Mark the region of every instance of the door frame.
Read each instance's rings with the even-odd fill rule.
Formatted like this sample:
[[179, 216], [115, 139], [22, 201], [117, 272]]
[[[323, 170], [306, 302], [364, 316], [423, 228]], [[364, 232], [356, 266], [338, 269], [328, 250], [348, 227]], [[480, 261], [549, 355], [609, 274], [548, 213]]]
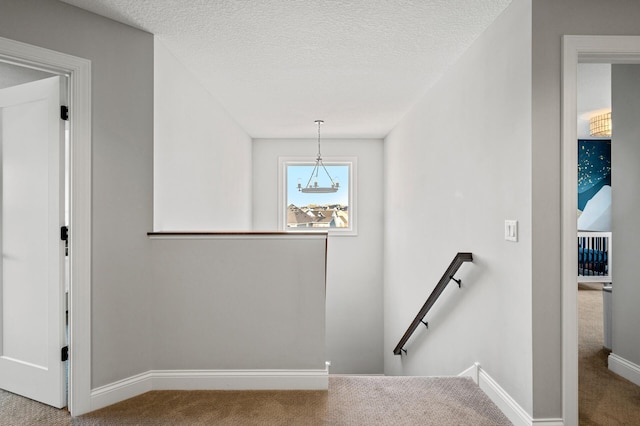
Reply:
[[91, 61], [51, 50], [0, 37], [0, 59], [13, 64], [33, 68], [69, 77], [69, 94], [70, 164], [70, 192], [69, 254], [70, 272], [69, 281], [69, 382], [68, 407], [72, 417], [91, 411], [91, 234], [91, 150], [92, 146], [91, 129]]
[[562, 337], [563, 416], [565, 425], [578, 425], [578, 339], [577, 284], [576, 274], [577, 268], [577, 139], [577, 71], [578, 63], [640, 63], [640, 36], [586, 36], [564, 35], [562, 43], [562, 62], [561, 157], [562, 176], [561, 189], [561, 225]]

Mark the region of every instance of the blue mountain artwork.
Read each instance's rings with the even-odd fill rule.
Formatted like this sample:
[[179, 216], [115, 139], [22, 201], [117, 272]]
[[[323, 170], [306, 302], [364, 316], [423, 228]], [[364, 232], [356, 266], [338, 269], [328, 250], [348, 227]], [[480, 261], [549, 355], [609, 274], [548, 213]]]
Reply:
[[606, 185], [611, 185], [611, 140], [578, 140], [578, 209], [582, 211], [589, 200]]

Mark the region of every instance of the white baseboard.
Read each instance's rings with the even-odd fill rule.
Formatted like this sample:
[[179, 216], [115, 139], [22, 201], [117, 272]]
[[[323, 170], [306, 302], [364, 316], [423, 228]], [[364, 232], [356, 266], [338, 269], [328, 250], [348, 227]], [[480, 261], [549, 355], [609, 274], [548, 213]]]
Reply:
[[472, 378], [475, 383], [479, 385], [479, 377], [480, 367], [479, 363], [474, 363], [474, 365], [473, 365], [464, 371], [457, 375], [460, 377], [468, 377]]
[[149, 391], [153, 389], [153, 384], [151, 372], [147, 372], [106, 385], [92, 390], [90, 396], [90, 412], [133, 397]]
[[458, 375], [458, 376], [471, 377], [512, 423], [516, 426], [564, 426], [563, 419], [534, 419], [482, 368], [478, 362]]
[[562, 419], [533, 419], [532, 424], [533, 425], [538, 426], [564, 426], [564, 423]]
[[152, 371], [153, 385], [153, 390], [328, 390], [328, 370], [163, 370], [161, 371]]
[[133, 397], [152, 390], [328, 390], [328, 369], [321, 370], [153, 370], [91, 390], [91, 411], [96, 410]]
[[612, 352], [608, 357], [608, 369], [619, 375], [637, 385], [640, 386], [640, 366], [617, 355]]

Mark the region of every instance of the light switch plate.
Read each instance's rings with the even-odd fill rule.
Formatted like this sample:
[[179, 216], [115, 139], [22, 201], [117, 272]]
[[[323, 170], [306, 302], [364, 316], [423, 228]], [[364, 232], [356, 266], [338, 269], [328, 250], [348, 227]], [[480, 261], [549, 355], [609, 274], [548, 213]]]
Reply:
[[518, 240], [518, 221], [516, 220], [505, 220], [504, 231], [505, 236], [505, 240], [515, 242], [519, 241]]

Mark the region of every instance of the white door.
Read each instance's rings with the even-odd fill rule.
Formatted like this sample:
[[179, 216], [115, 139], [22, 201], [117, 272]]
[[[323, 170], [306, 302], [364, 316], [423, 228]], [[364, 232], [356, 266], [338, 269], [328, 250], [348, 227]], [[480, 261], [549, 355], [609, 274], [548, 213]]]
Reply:
[[61, 358], [61, 348], [65, 346], [64, 263], [64, 244], [60, 237], [60, 229], [64, 224], [64, 158], [63, 153], [64, 123], [60, 117], [61, 77], [53, 77], [0, 90], [0, 130], [1, 204], [0, 239], [2, 251], [0, 266], [0, 388], [60, 408], [66, 406], [66, 370]]

